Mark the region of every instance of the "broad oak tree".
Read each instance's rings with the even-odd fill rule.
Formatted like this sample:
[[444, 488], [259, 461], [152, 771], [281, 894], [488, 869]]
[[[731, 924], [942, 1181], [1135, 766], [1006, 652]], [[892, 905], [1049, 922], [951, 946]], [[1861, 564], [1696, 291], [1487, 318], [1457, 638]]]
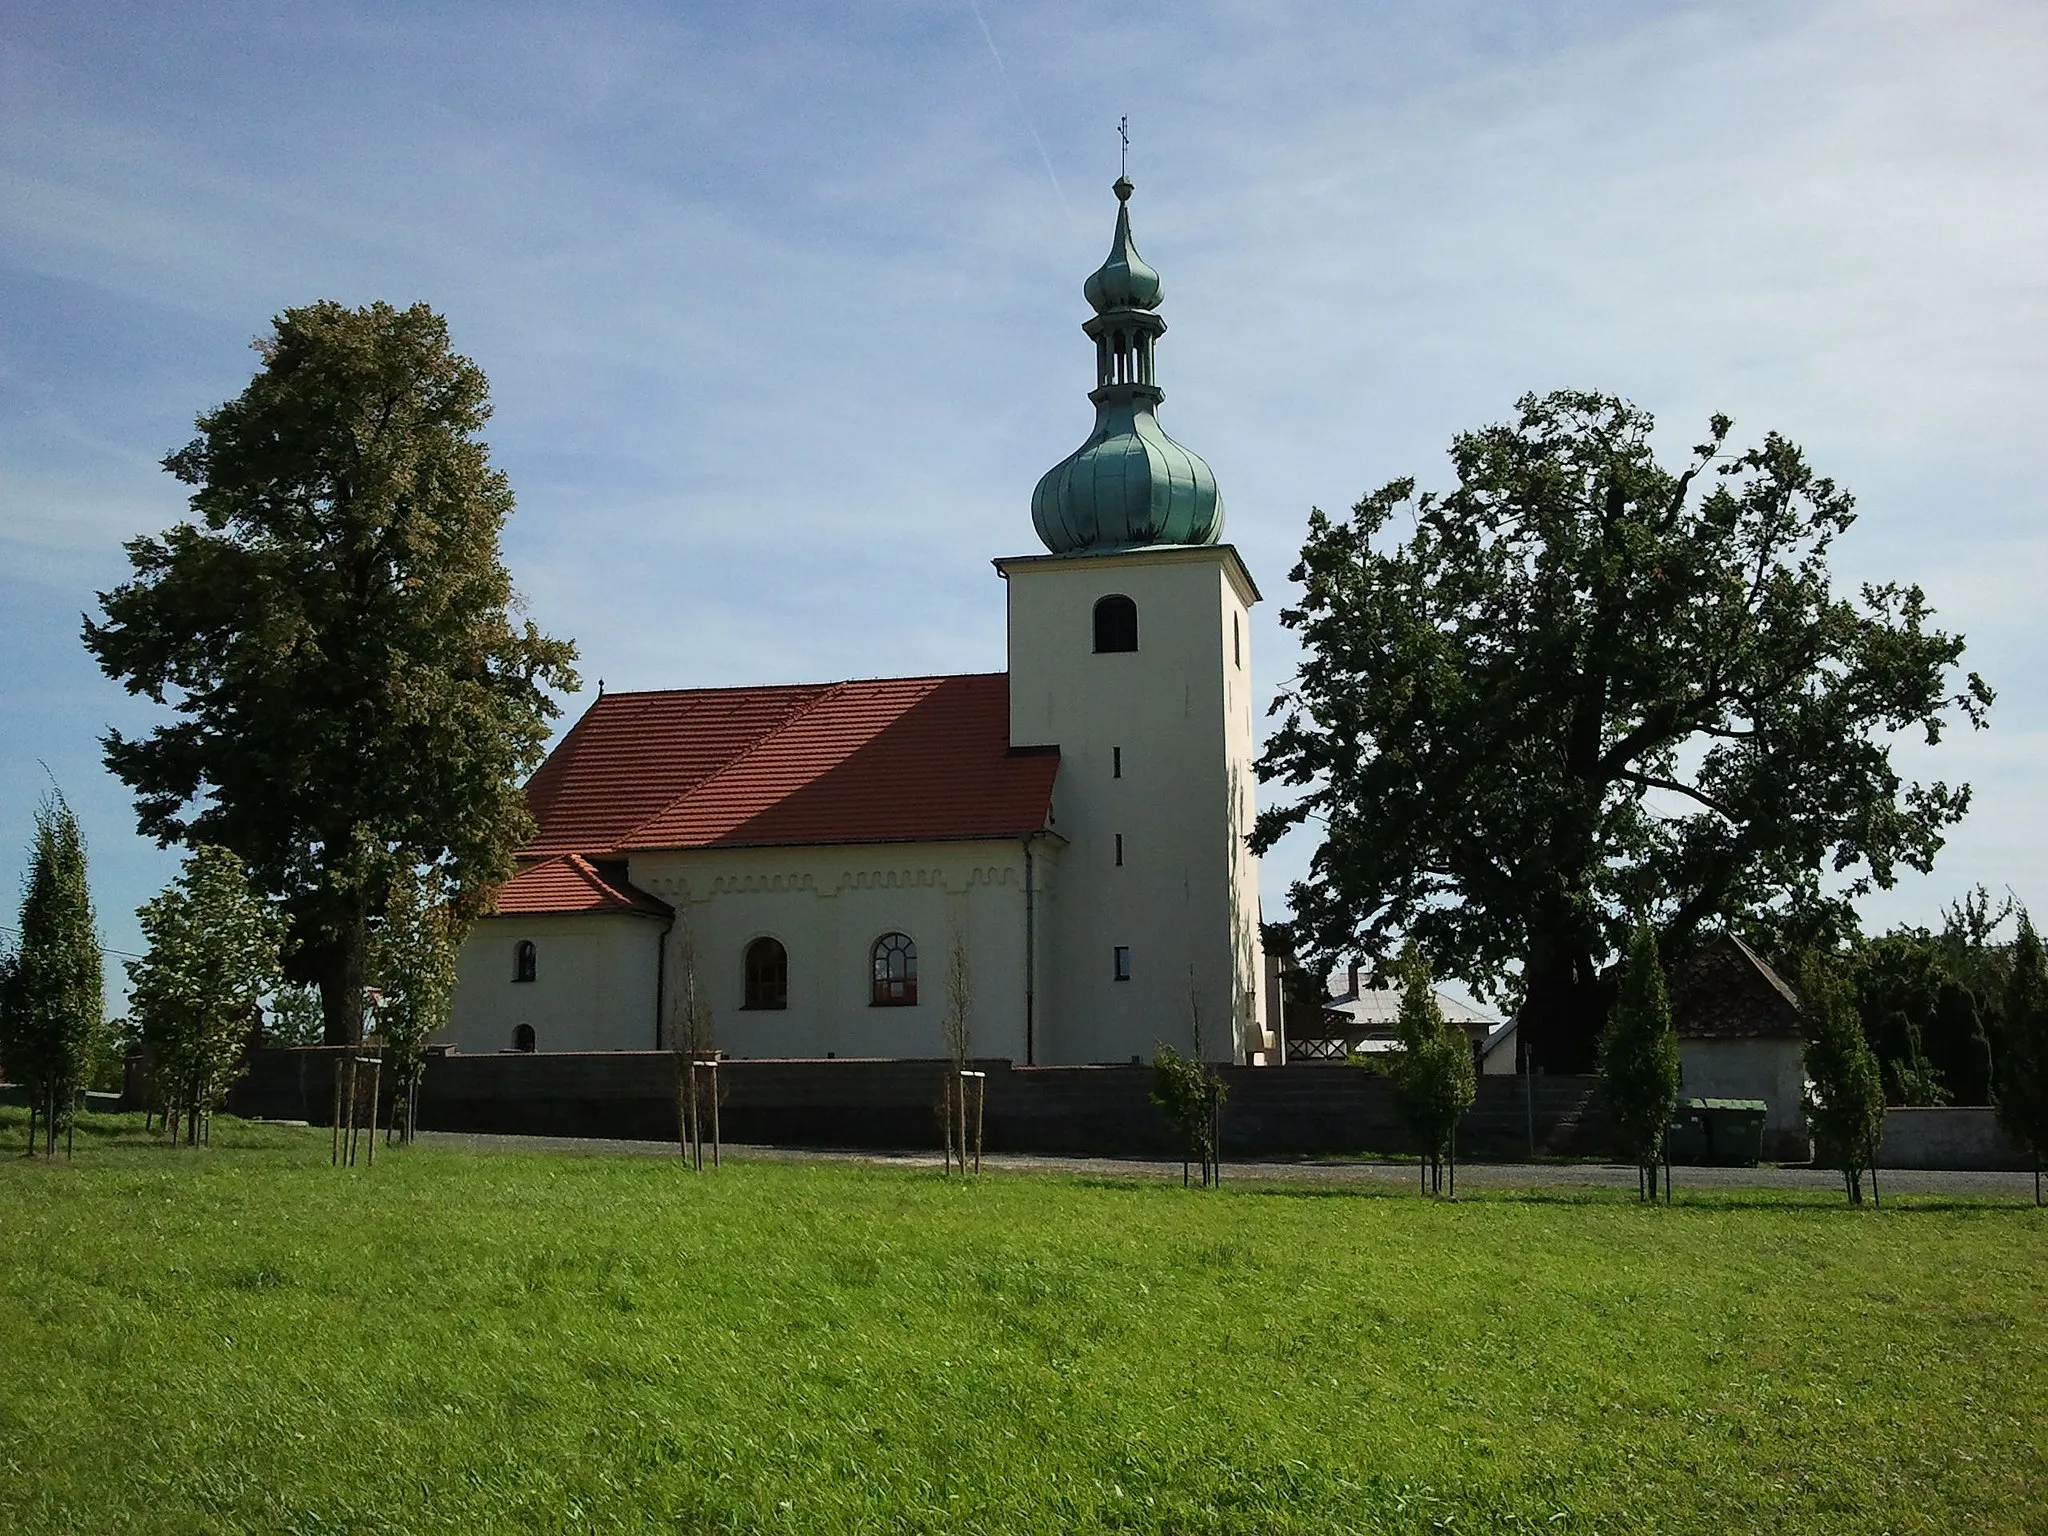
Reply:
[[285, 311], [256, 346], [263, 365], [242, 395], [198, 419], [199, 437], [163, 462], [193, 493], [195, 520], [127, 545], [134, 579], [99, 598], [105, 619], [84, 623], [85, 642], [107, 673], [179, 715], [140, 740], [108, 733], [106, 762], [135, 791], [141, 829], [162, 843], [218, 844], [241, 856], [257, 889], [283, 903], [291, 919], [285, 974], [320, 988], [329, 1042], [358, 1039], [368, 926], [401, 870], [438, 868], [452, 884], [462, 916], [484, 911], [533, 829], [519, 786], [542, 755], [557, 691], [574, 689], [574, 648], [512, 618], [517, 602], [498, 545], [514, 497], [478, 435], [491, 412], [484, 373], [451, 350], [444, 320], [424, 305], [354, 309], [323, 302]]
[[1398, 479], [1359, 503], [1347, 521], [1314, 510], [1296, 581], [1304, 595], [1281, 621], [1301, 634], [1306, 659], [1273, 708], [1284, 719], [1259, 760], [1260, 776], [1303, 792], [1260, 816], [1252, 843], [1262, 852], [1298, 823], [1317, 822], [1324, 840], [1292, 894], [1294, 942], [1319, 958], [1390, 954], [1408, 937], [1483, 995], [1513, 998], [1534, 1063], [1547, 1072], [1590, 1069], [1612, 989], [1607, 972], [1643, 912], [1665, 956], [1682, 957], [1704, 925], [1765, 922], [1813, 939], [1853, 927], [1853, 899], [1906, 866], [1924, 871], [1970, 800], [1967, 787], [1902, 783], [1889, 758], [1890, 735], [1911, 729], [1936, 742], [1953, 713], [1981, 727], [1993, 694], [1974, 673], [1954, 689], [1962, 638], [1929, 628], [1930, 611], [1918, 586], [1866, 585], [1854, 600], [1833, 593], [1826, 562], [1833, 540], [1852, 523], [1852, 499], [1775, 433], [1747, 452], [1728, 451], [1725, 416], [1676, 474], [1654, 459], [1651, 416], [1612, 396], [1567, 392], [1521, 399], [1516, 421], [1460, 435], [1451, 446], [1458, 487], [1441, 495]]

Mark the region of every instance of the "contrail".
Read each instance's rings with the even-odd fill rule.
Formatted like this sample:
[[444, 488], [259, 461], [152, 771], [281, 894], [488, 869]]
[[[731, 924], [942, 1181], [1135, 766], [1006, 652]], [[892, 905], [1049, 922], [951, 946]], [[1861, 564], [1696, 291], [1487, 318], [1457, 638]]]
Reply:
[[967, 0], [1006, 88], [1011, 95], [1023, 122], [1034, 142], [1045, 170], [1065, 213], [1071, 218], [1071, 211], [1042, 140], [1020, 95], [1012, 82], [989, 29], [977, 0]]

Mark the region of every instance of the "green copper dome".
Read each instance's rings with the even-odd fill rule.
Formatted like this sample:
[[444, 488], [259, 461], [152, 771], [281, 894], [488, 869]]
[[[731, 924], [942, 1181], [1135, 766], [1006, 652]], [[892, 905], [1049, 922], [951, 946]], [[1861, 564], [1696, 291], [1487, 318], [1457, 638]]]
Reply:
[[1214, 478], [1204, 460], [1170, 438], [1155, 419], [1163, 394], [1153, 379], [1154, 345], [1167, 326], [1154, 311], [1162, 292], [1159, 274], [1139, 257], [1132, 241], [1127, 206], [1133, 185], [1121, 177], [1115, 186], [1119, 208], [1110, 257], [1086, 282], [1083, 293], [1097, 313], [1082, 327], [1097, 346], [1098, 384], [1089, 397], [1098, 410], [1094, 431], [1079, 449], [1043, 476], [1033, 495], [1033, 522], [1041, 539], [1053, 554], [1215, 543], [1221, 531], [1223, 509]]

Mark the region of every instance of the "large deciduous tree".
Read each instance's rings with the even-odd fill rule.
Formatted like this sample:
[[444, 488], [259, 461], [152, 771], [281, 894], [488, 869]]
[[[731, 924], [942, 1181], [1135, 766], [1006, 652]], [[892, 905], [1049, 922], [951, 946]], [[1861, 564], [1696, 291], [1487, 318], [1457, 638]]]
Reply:
[[0, 955], [0, 1066], [8, 1077], [28, 1088], [31, 1106], [30, 1151], [40, 1122], [47, 1152], [54, 1153], [58, 1132], [69, 1128], [105, 1025], [102, 963], [90, 893], [85, 843], [75, 816], [61, 795], [53, 795], [39, 807], [18, 919], [18, 936], [12, 949]]
[[256, 346], [263, 364], [243, 394], [198, 419], [199, 437], [163, 462], [193, 493], [194, 520], [127, 545], [134, 579], [100, 598], [105, 621], [85, 623], [85, 641], [105, 671], [180, 716], [141, 739], [107, 736], [107, 764], [136, 791], [140, 828], [163, 843], [220, 844], [242, 857], [258, 887], [291, 913], [287, 975], [320, 987], [328, 1041], [343, 1044], [359, 1036], [367, 928], [400, 871], [433, 865], [447, 874], [465, 914], [482, 910], [532, 830], [519, 785], [540, 757], [556, 706], [548, 690], [574, 688], [574, 648], [510, 617], [517, 603], [498, 546], [514, 497], [478, 435], [491, 412], [484, 373], [451, 349], [444, 320], [425, 306], [351, 308], [327, 301], [285, 311]]
[[1935, 741], [1954, 714], [1981, 726], [1993, 695], [1977, 676], [1952, 680], [1964, 641], [1935, 629], [1918, 586], [1868, 585], [1853, 599], [1833, 592], [1826, 557], [1852, 518], [1852, 499], [1779, 436], [1733, 453], [1724, 416], [1679, 472], [1657, 463], [1650, 416], [1613, 397], [1571, 392], [1522, 399], [1516, 420], [1454, 439], [1455, 490], [1417, 495], [1412, 479], [1397, 480], [1358, 503], [1348, 521], [1314, 511], [1296, 580], [1305, 592], [1282, 622], [1300, 633], [1307, 656], [1274, 709], [1285, 717], [1260, 760], [1260, 775], [1304, 791], [1261, 817], [1253, 842], [1262, 850], [1304, 820], [1320, 823], [1324, 840], [1293, 896], [1295, 939], [1316, 955], [1388, 954], [1409, 937], [1483, 994], [1515, 997], [1534, 1062], [1550, 1072], [1590, 1068], [1612, 988], [1606, 974], [1639, 911], [1652, 917], [1662, 953], [1676, 959], [1710, 923], [1773, 923], [1811, 941], [1853, 926], [1853, 898], [1905, 867], [1925, 869], [1968, 804], [1968, 788], [1902, 783], [1889, 760], [1888, 737], [1911, 728]]

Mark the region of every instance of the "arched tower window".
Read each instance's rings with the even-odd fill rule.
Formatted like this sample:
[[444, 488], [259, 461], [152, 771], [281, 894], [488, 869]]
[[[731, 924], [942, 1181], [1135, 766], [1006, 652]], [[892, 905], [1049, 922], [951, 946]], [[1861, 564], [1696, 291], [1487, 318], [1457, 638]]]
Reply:
[[1094, 650], [1098, 653], [1138, 651], [1138, 614], [1135, 602], [1127, 595], [1113, 594], [1101, 598], [1093, 608]]
[[532, 940], [521, 940], [515, 947], [514, 983], [531, 983], [536, 980], [537, 962], [536, 946]]
[[518, 1052], [527, 1053], [535, 1052], [537, 1047], [535, 1028], [528, 1024], [519, 1024], [513, 1032], [513, 1049]]
[[911, 1006], [917, 1003], [917, 963], [915, 946], [908, 936], [899, 932], [886, 934], [875, 942], [872, 952], [872, 1006]]
[[787, 1008], [787, 959], [785, 947], [773, 937], [760, 937], [749, 944], [744, 955], [744, 1008], [751, 1010], [782, 1010]]

